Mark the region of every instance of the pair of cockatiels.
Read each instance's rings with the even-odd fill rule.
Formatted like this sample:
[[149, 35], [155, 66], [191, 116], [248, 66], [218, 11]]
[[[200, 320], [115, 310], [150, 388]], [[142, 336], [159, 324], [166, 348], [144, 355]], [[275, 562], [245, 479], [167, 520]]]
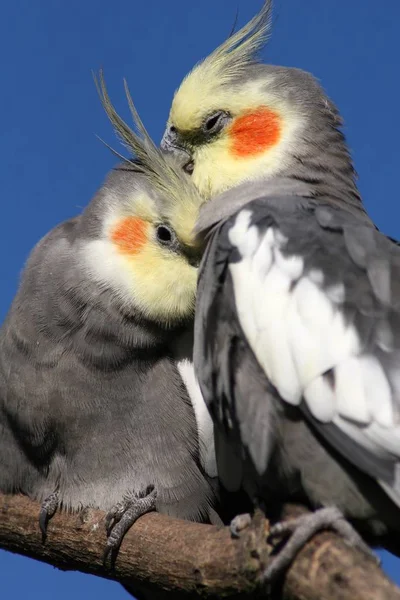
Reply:
[[[262, 501], [277, 517], [283, 501], [298, 500], [320, 510], [299, 524], [285, 552], [266, 574], [271, 577], [316, 528], [329, 524], [362, 547], [362, 541], [343, 518], [354, 520], [373, 541], [395, 544], [400, 523], [398, 347], [398, 293], [396, 285], [400, 256], [397, 246], [374, 229], [363, 208], [337, 110], [311, 76], [299, 70], [259, 64], [255, 58], [268, 29], [271, 3], [267, 1], [258, 16], [204, 60], [185, 78], [174, 98], [162, 148], [178, 157], [178, 163], [158, 152], [145, 135], [142, 141], [118, 118], [103, 89], [104, 104], [119, 134], [140, 158], [115, 171], [81, 217], [56, 229], [39, 244], [29, 261], [19, 293], [3, 328], [1, 347], [1, 441], [0, 488], [6, 491], [21, 491], [44, 501], [43, 522], [59, 502], [66, 506], [95, 505], [110, 511], [110, 550], [117, 546], [124, 532], [137, 516], [155, 508], [181, 517], [217, 522], [218, 492], [209, 419], [192, 370], [190, 332], [196, 288], [196, 265], [206, 243], [197, 292], [194, 345], [195, 371], [214, 422], [218, 477], [230, 492], [243, 487], [254, 502]], [[192, 232], [201, 207], [196, 238]], [[295, 528], [276, 526], [276, 534]]]

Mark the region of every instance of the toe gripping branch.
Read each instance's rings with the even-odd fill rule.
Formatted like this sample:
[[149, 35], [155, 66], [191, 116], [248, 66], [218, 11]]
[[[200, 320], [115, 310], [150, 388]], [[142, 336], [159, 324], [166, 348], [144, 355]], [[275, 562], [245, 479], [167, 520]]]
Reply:
[[107, 541], [103, 559], [104, 566], [110, 556], [111, 567], [115, 562], [119, 548], [126, 533], [138, 518], [147, 513], [155, 510], [157, 494], [154, 486], [150, 486], [142, 493], [128, 492], [120, 502], [113, 506], [106, 516], [106, 521]]
[[248, 513], [238, 514], [234, 519], [233, 518], [230, 524], [230, 533], [233, 538], [240, 538], [240, 535], [243, 530], [250, 526], [252, 519], [251, 515]]
[[54, 516], [58, 507], [59, 503], [59, 495], [57, 490], [46, 497], [41, 506], [39, 513], [39, 525], [42, 535], [42, 540], [43, 544], [46, 540], [47, 534], [47, 528], [49, 520]]
[[262, 575], [262, 580], [266, 583], [271, 583], [284, 574], [304, 545], [318, 532], [328, 529], [335, 531], [340, 536], [351, 546], [358, 549], [375, 562], [379, 562], [376, 556], [353, 527], [336, 507], [326, 507], [290, 520], [277, 523], [270, 528], [269, 540], [285, 540], [284, 545], [277, 552]]

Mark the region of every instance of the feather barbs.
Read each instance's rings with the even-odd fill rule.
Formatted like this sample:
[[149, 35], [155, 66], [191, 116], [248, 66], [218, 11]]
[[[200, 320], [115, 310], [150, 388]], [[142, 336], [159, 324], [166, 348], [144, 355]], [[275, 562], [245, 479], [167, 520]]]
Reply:
[[[159, 208], [167, 210], [172, 206], [181, 207], [183, 197], [186, 204], [190, 204], [197, 211], [203, 200], [182, 169], [182, 165], [175, 158], [160, 151], [154, 143], [147, 132], [133, 103], [126, 81], [125, 82], [125, 90], [129, 106], [137, 132], [130, 128], [118, 114], [111, 101], [107, 91], [102, 71], [100, 71], [99, 81], [95, 80], [103, 107], [116, 133], [129, 150], [139, 161], [135, 164], [135, 169], [144, 176], [157, 194], [157, 203]], [[114, 151], [120, 158], [131, 164], [131, 160], [125, 158]]]

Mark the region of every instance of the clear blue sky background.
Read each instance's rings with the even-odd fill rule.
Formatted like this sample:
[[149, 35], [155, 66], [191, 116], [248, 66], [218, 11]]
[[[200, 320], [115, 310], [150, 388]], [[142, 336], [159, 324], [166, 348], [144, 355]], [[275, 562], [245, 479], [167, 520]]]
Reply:
[[[127, 77], [138, 109], [152, 136], [158, 141], [161, 136], [173, 92], [188, 69], [228, 36], [238, 7], [240, 26], [261, 7], [261, 0], [203, 0], [196, 2], [177, 0], [112, 0], [9, 0], [2, 3], [0, 14], [0, 139], [2, 230], [0, 241], [0, 320], [5, 315], [16, 289], [19, 273], [32, 246], [55, 224], [78, 213], [89, 201], [115, 160], [96, 138], [95, 133], [113, 143], [114, 139], [97, 97], [91, 74], [92, 69], [104, 68], [110, 92], [119, 110], [127, 116], [121, 78]], [[385, 233], [400, 238], [400, 206], [396, 172], [399, 167], [399, 36], [400, 0], [334, 0], [276, 0], [273, 37], [263, 55], [267, 62], [301, 67], [314, 73], [339, 106], [345, 119], [346, 131], [360, 178], [360, 187], [370, 215]], [[129, 597], [118, 584], [80, 574], [60, 572], [49, 566], [0, 551], [1, 596], [5, 598], [38, 600], [91, 599], [121, 599]], [[384, 555], [384, 567], [400, 584], [400, 560]]]

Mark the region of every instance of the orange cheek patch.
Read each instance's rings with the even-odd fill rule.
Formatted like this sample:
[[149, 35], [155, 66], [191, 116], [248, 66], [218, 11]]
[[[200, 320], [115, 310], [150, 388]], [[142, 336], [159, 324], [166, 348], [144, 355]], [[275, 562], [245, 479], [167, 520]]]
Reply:
[[118, 222], [111, 235], [111, 240], [115, 243], [121, 252], [130, 254], [139, 252], [146, 243], [148, 238], [147, 233], [148, 227], [148, 223], [136, 217], [127, 217]]
[[281, 120], [277, 113], [265, 107], [261, 107], [253, 111], [248, 113], [236, 119], [231, 126], [229, 133], [231, 140], [231, 152], [237, 157], [248, 157], [261, 154], [270, 147], [274, 146], [279, 140], [281, 133]]

